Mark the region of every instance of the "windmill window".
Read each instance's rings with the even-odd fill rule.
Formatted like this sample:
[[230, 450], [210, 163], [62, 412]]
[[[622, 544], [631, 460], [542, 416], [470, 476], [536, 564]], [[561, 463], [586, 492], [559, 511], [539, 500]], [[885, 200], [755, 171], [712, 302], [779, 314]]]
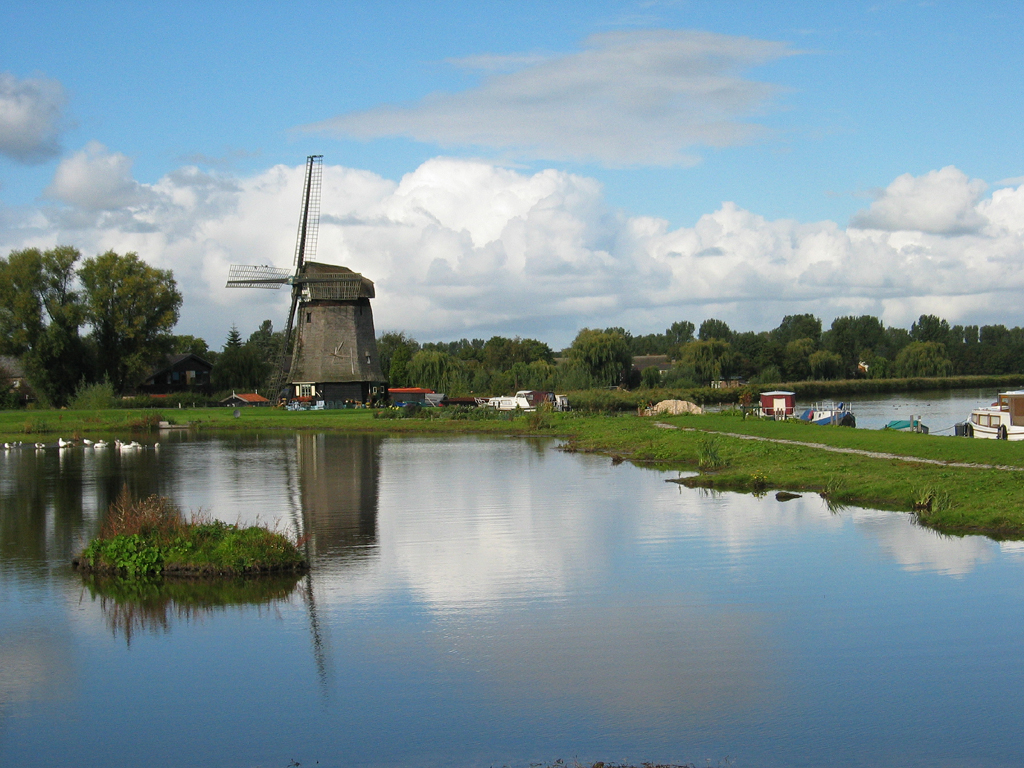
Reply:
[[367, 353], [366, 356], [366, 364], [369, 365], [371, 364], [371, 357], [369, 353]]
[[306, 314], [306, 321], [307, 323], [311, 323], [312, 313], [311, 315], [311, 312]]

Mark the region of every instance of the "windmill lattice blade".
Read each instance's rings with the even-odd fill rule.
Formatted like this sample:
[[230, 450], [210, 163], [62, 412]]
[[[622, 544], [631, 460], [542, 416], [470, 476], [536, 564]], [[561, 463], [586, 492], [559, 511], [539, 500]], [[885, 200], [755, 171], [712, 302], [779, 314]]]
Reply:
[[317, 245], [320, 210], [322, 175], [322, 155], [312, 155], [307, 157], [307, 164], [296, 247], [293, 263], [298, 273], [306, 261], [315, 259]]
[[241, 288], [255, 288], [278, 289], [285, 283], [291, 275], [291, 271], [267, 265], [256, 266], [252, 265], [230, 265], [229, 270], [229, 276], [226, 287]]

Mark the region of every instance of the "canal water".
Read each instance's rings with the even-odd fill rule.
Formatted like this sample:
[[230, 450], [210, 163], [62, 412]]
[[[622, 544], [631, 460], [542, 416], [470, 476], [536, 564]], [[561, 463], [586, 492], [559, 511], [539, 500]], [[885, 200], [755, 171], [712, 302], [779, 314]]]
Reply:
[[[793, 500], [701, 492], [665, 482], [672, 474], [555, 450], [553, 442], [516, 439], [390, 437], [300, 433], [187, 437], [123, 457], [93, 450], [17, 450], [0, 455], [0, 766], [525, 766], [556, 761], [667, 762], [717, 766], [1020, 766], [1024, 759], [1024, 548], [979, 537], [947, 538], [919, 527], [905, 514], [855, 509], [831, 510], [813, 494]], [[255, 583], [181, 584], [150, 590], [84, 582], [67, 563], [96, 530], [109, 503], [125, 483], [137, 494], [165, 494], [182, 507], [232, 522], [266, 522], [307, 537], [314, 568], [306, 577]]]
[[966, 421], [974, 408], [988, 406], [996, 400], [999, 392], [1004, 389], [986, 388], [860, 396], [852, 398], [852, 407], [856, 416], [858, 428], [881, 429], [892, 420], [909, 420], [912, 415], [919, 417], [923, 424], [929, 427], [931, 434], [950, 436], [954, 434], [953, 426], [957, 423]]

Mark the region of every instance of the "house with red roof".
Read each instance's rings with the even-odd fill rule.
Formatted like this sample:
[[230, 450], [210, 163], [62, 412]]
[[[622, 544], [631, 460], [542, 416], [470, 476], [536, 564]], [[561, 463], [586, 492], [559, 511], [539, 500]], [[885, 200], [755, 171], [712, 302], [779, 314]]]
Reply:
[[219, 405], [229, 407], [256, 406], [268, 406], [272, 403], [266, 398], [256, 393], [247, 393], [237, 394], [233, 392], [232, 395], [219, 401]]

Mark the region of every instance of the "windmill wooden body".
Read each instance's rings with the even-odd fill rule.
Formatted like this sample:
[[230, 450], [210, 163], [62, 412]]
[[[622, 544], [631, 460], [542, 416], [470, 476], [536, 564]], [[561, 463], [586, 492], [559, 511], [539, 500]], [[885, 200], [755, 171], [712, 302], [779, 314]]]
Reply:
[[[231, 265], [227, 287], [279, 289], [283, 285], [291, 285], [292, 296], [277, 380], [272, 390], [288, 398], [311, 397], [325, 402], [326, 407], [337, 407], [347, 402], [369, 402], [382, 387], [384, 380], [378, 356], [370, 301], [375, 295], [373, 281], [348, 268], [314, 261], [319, 220], [322, 156], [309, 156], [307, 163], [298, 236], [292, 271], [269, 266]], [[290, 365], [286, 365], [289, 346], [292, 350]], [[290, 345], [293, 328], [296, 332], [295, 344]]]

